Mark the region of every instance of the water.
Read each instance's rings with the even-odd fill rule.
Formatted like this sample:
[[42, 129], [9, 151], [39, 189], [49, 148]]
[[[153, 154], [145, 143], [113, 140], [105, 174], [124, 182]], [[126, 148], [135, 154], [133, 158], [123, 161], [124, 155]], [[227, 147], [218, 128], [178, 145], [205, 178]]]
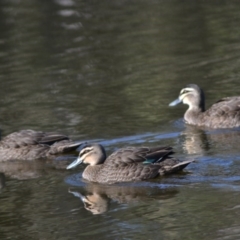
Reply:
[[28, 129], [62, 132], [77, 140], [98, 141], [104, 145], [108, 153], [127, 145], [170, 145], [174, 147], [177, 156], [182, 159], [195, 159], [196, 162], [188, 166], [184, 173], [139, 183], [120, 184], [108, 186], [92, 184], [82, 181], [81, 176], [84, 166], [72, 171], [64, 170], [65, 162], [1, 163], [0, 170], [6, 174], [6, 187], [1, 185], [0, 202], [0, 239], [7, 239], [178, 239], [240, 239], [239, 225], [240, 167], [239, 145], [240, 135], [239, 130], [203, 130], [184, 125], [182, 118], [186, 105], [169, 109], [168, 104], [176, 98], [181, 88], [190, 83], [199, 84], [205, 91], [207, 106], [224, 96], [239, 95], [240, 60], [239, 43], [240, 3], [223, 1], [213, 2], [194, 1], [190, 2], [175, 1], [82, 1], [66, 0], [44, 1], [13, 1], [1, 1], [0, 28], [0, 126], [2, 136], [17, 130]]

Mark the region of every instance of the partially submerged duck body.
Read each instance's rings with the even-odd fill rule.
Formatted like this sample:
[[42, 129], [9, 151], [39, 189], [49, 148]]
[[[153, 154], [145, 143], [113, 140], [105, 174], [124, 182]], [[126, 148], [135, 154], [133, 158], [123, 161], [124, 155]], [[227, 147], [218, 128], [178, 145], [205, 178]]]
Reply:
[[120, 149], [112, 154], [107, 159], [104, 148], [99, 144], [88, 144], [80, 151], [78, 159], [68, 166], [67, 169], [72, 168], [82, 163], [89, 164], [85, 169], [82, 175], [83, 178], [91, 182], [106, 183], [110, 184], [118, 182], [126, 182], [144, 180], [151, 179], [161, 175], [166, 175], [180, 171], [193, 161], [186, 161], [182, 162], [177, 159], [170, 156], [173, 152], [171, 147], [129, 147]]
[[30, 130], [20, 130], [22, 131], [12, 133], [3, 138], [0, 142], [0, 161], [17, 160], [31, 160], [45, 158], [55, 158], [57, 155], [72, 151], [74, 150], [82, 144], [82, 142], [74, 142], [64, 135], [57, 133], [49, 132], [45, 132]]
[[188, 105], [189, 107], [184, 115], [184, 119], [186, 123], [199, 126], [203, 126], [211, 128], [231, 128], [240, 127], [240, 96], [229, 97], [223, 98], [218, 101], [214, 104], [207, 110], [205, 110], [205, 99], [203, 90], [195, 84], [189, 84], [184, 88], [180, 91], [179, 98], [169, 104], [170, 106], [174, 106], [181, 102]]

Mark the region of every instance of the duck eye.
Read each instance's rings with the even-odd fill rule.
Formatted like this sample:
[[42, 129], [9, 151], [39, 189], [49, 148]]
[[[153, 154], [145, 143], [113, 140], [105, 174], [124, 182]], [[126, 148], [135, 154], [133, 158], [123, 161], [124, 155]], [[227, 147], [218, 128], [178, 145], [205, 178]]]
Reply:
[[188, 90], [184, 89], [181, 93], [181, 95], [185, 94], [189, 92]]

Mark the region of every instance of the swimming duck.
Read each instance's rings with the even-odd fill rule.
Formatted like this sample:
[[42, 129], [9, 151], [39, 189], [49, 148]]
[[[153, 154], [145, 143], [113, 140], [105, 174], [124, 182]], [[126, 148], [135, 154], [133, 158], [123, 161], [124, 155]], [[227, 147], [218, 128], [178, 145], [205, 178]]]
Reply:
[[189, 106], [188, 110], [184, 113], [184, 119], [186, 123], [199, 126], [204, 126], [212, 128], [229, 128], [240, 127], [240, 96], [228, 97], [223, 98], [219, 100], [214, 104], [207, 110], [205, 110], [205, 99], [203, 90], [199, 86], [195, 84], [190, 84], [183, 88], [180, 92], [178, 99], [170, 103], [169, 106], [174, 106], [182, 102], [183, 103]]
[[89, 164], [84, 171], [82, 175], [83, 178], [91, 182], [106, 183], [127, 182], [131, 181], [151, 179], [161, 175], [171, 174], [180, 171], [193, 161], [187, 161], [181, 162], [177, 159], [170, 156], [173, 152], [171, 147], [128, 147], [120, 149], [113, 153], [108, 157], [106, 157], [106, 153], [102, 145], [93, 143], [85, 145], [80, 152], [78, 158], [67, 167], [67, 169], [73, 168], [82, 163]]
[[45, 132], [30, 130], [23, 130], [11, 133], [3, 138], [0, 142], [0, 161], [17, 160], [31, 160], [45, 158], [52, 158], [56, 157], [56, 155], [65, 153], [74, 150], [82, 144], [82, 142], [74, 142], [70, 140], [67, 136], [57, 133], [49, 132]]

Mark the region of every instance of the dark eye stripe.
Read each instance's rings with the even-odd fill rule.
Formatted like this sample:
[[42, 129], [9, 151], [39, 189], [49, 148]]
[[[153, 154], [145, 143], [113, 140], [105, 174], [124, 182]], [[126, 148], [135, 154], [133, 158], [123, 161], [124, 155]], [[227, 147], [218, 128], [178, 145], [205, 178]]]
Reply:
[[91, 151], [92, 151], [92, 148], [86, 148], [82, 150], [80, 154], [80, 156], [82, 156]]
[[183, 90], [181, 94], [181, 95], [186, 93], [191, 92], [187, 90]]

